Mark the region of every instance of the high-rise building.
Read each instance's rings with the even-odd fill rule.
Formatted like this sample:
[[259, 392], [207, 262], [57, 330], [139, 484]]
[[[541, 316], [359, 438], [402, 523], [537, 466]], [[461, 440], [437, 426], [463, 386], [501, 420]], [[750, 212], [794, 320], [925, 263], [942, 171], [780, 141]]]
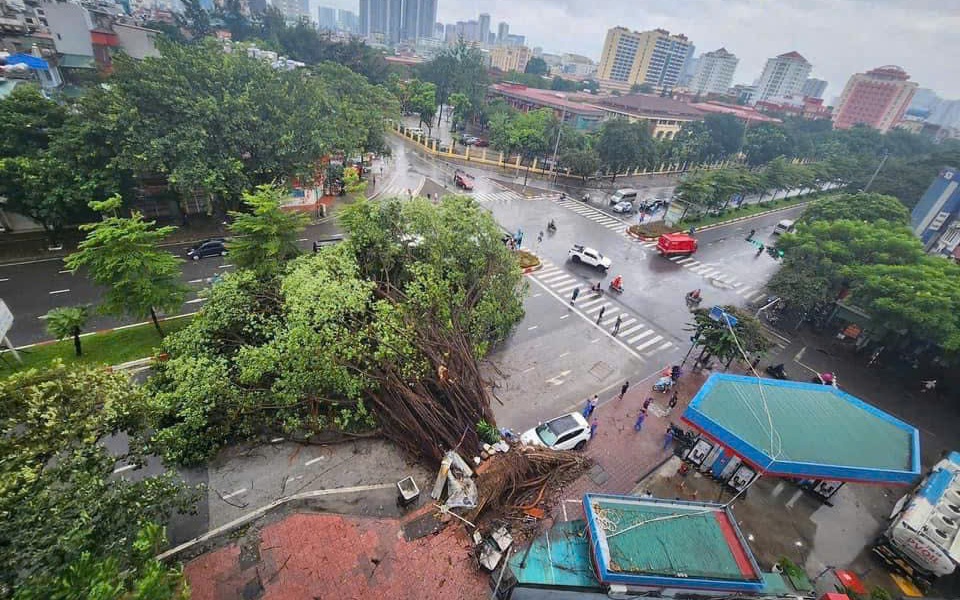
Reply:
[[505, 72], [515, 71], [524, 73], [527, 63], [533, 55], [530, 49], [524, 46], [498, 46], [490, 50], [490, 66]]
[[381, 34], [385, 42], [392, 43], [416, 39], [420, 37], [432, 37], [436, 20], [437, 0], [360, 0], [359, 34], [366, 36]]
[[938, 101], [930, 112], [926, 120], [930, 123], [943, 127], [960, 128], [960, 100], [940, 100]]
[[497, 37], [497, 43], [502, 45], [507, 43], [507, 39], [509, 35], [509, 24], [506, 22], [501, 22], [498, 24]]
[[312, 20], [310, 15], [309, 0], [272, 0], [272, 5], [278, 9], [284, 16], [286, 21], [291, 22], [296, 22], [302, 19]]
[[823, 98], [824, 93], [827, 86], [828, 82], [824, 80], [813, 78], [807, 78], [804, 83], [801, 89], [801, 93], [804, 97], [815, 98]]
[[768, 59], [757, 85], [757, 92], [754, 96], [753, 101], [782, 98], [800, 93], [813, 66], [801, 55], [792, 51], [773, 58]]
[[434, 26], [434, 32], [433, 37], [440, 40], [444, 39], [445, 28], [443, 23], [437, 22]]
[[730, 88], [739, 59], [723, 47], [715, 51], [704, 53], [699, 57], [696, 70], [689, 86], [692, 91], [698, 94], [724, 94]]
[[444, 41], [448, 43], [452, 43], [456, 42], [458, 37], [457, 28], [456, 24], [450, 23], [444, 25], [444, 33], [443, 37]]
[[957, 258], [960, 253], [960, 168], [942, 168], [938, 176], [931, 184], [912, 210], [911, 217], [911, 226], [915, 234], [920, 240], [927, 252]]
[[489, 43], [490, 34], [491, 16], [487, 13], [481, 13], [479, 16], [478, 24], [479, 30], [479, 41], [484, 44]]
[[508, 34], [506, 45], [515, 46], [525, 46], [525, 36], [520, 35]]
[[909, 105], [918, 86], [915, 82], [909, 81], [909, 76], [901, 67], [890, 65], [877, 68], [867, 72], [855, 74], [848, 80], [834, 114], [834, 129], [847, 129], [859, 124], [865, 124], [884, 133], [900, 122]]
[[336, 31], [338, 28], [337, 9], [332, 7], [320, 6], [318, 9], [318, 28], [322, 30], [331, 31]]
[[598, 71], [598, 78], [617, 87], [626, 87], [646, 83], [660, 89], [670, 89], [677, 85], [679, 78], [693, 51], [693, 44], [682, 34], [673, 35], [663, 29], [641, 32], [631, 31], [623, 27], [616, 27], [608, 30]]
[[354, 34], [358, 34], [358, 19], [357, 14], [351, 11], [340, 9], [342, 10], [338, 10], [338, 24], [340, 30], [349, 33]]

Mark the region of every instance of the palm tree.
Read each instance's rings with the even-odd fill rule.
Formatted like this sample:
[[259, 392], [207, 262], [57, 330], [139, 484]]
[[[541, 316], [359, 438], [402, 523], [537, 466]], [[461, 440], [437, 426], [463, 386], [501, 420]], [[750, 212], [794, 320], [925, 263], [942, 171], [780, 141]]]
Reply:
[[90, 308], [87, 304], [79, 306], [55, 308], [46, 313], [47, 331], [59, 340], [72, 335], [77, 358], [83, 355], [80, 338], [81, 331], [85, 328], [90, 315]]

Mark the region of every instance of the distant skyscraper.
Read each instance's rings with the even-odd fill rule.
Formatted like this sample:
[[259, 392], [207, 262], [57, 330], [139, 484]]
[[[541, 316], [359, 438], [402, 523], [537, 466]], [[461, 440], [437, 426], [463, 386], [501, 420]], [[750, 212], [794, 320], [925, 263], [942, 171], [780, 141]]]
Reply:
[[498, 24], [497, 39], [497, 44], [506, 44], [509, 34], [509, 24], [505, 22], [501, 22]]
[[443, 37], [444, 41], [448, 43], [452, 43], [456, 41], [458, 36], [457, 31], [457, 24], [449, 23], [444, 26], [444, 33]]
[[433, 37], [443, 40], [444, 36], [445, 30], [443, 23], [437, 22], [434, 27], [434, 33]]
[[288, 22], [295, 22], [305, 18], [311, 20], [309, 5], [309, 0], [272, 0], [272, 4], [282, 13]]
[[648, 84], [660, 89], [670, 89], [677, 85], [679, 79], [693, 51], [693, 44], [682, 34], [673, 35], [663, 29], [641, 32], [631, 31], [623, 27], [616, 27], [608, 30], [598, 71], [598, 78], [624, 87], [642, 84]]
[[525, 36], [521, 35], [508, 34], [506, 45], [515, 46], [525, 46]]
[[759, 81], [754, 101], [782, 98], [800, 93], [812, 68], [811, 64], [799, 53], [792, 51], [767, 60], [766, 64]]
[[340, 9], [342, 10], [338, 10], [338, 23], [340, 30], [353, 34], [358, 34], [358, 18], [355, 12]]
[[960, 100], [940, 100], [938, 101], [930, 112], [926, 120], [930, 123], [944, 127], [960, 128]]
[[337, 9], [331, 7], [321, 6], [318, 9], [318, 28], [322, 30], [331, 31], [338, 30]]
[[359, 21], [358, 32], [364, 36], [382, 34], [385, 42], [394, 43], [410, 40], [415, 40], [420, 37], [433, 37], [436, 20], [437, 0], [359, 0]]
[[732, 83], [733, 78], [739, 59], [723, 47], [715, 51], [704, 53], [699, 57], [696, 70], [689, 87], [694, 92], [698, 94], [725, 94]]
[[911, 101], [918, 86], [915, 82], [909, 81], [909, 76], [901, 67], [890, 65], [877, 68], [867, 72], [855, 74], [848, 80], [834, 114], [834, 128], [839, 129], [847, 129], [859, 124], [865, 124], [884, 133], [899, 123]]
[[478, 24], [479, 30], [479, 41], [484, 44], [489, 43], [491, 18], [489, 14], [485, 13], [481, 13], [479, 16]]
[[942, 101], [934, 90], [927, 88], [918, 88], [912, 100], [907, 112], [912, 115], [924, 116], [931, 115], [937, 107]]
[[823, 98], [823, 95], [828, 84], [828, 82], [824, 80], [813, 78], [808, 78], [801, 89], [801, 93], [804, 97], [817, 98]]

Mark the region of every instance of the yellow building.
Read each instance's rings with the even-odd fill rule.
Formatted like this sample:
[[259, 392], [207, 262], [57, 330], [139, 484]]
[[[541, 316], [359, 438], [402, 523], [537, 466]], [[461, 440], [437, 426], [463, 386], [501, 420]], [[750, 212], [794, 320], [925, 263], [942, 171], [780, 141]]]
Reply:
[[608, 30], [597, 75], [600, 82], [614, 88], [628, 88], [634, 85], [648, 84], [657, 89], [671, 89], [676, 86], [686, 63], [691, 57], [694, 47], [686, 36], [679, 34], [673, 35], [662, 29], [643, 32], [631, 31], [623, 27], [616, 27]]
[[524, 72], [528, 62], [532, 57], [532, 53], [531, 49], [524, 46], [498, 46], [490, 50], [490, 55], [491, 67], [496, 68], [504, 72], [516, 71], [519, 72]]

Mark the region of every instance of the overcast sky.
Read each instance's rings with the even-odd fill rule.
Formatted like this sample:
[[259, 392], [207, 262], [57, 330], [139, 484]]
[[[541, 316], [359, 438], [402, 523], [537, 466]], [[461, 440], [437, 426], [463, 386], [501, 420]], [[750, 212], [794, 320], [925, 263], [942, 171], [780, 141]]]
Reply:
[[[901, 65], [921, 87], [930, 87], [946, 98], [960, 99], [960, 11], [960, 0], [438, 0], [438, 20], [444, 23], [477, 18], [480, 11], [490, 13], [494, 32], [499, 21], [508, 21], [512, 33], [525, 35], [529, 46], [541, 46], [546, 52], [576, 52], [598, 60], [607, 28], [619, 25], [640, 31], [659, 27], [687, 35], [696, 46], [697, 54], [724, 46], [740, 58], [734, 83], [750, 83], [758, 77], [767, 58], [796, 49], [813, 65], [812, 76], [830, 81], [825, 97], [828, 101], [839, 95], [849, 75], [887, 64]], [[323, 0], [319, 2], [356, 10], [357, 0]]]

